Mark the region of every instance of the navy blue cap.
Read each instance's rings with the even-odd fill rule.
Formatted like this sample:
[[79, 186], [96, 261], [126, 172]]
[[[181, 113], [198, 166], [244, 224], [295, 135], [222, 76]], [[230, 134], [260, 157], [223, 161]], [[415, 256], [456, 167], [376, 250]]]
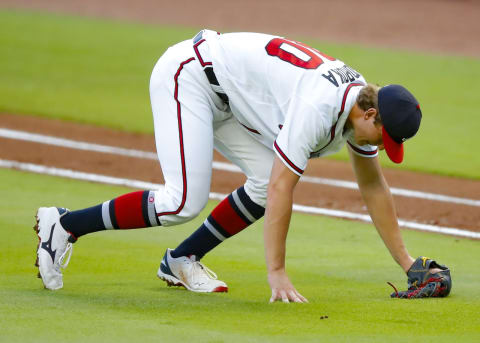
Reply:
[[407, 89], [400, 85], [389, 85], [380, 89], [378, 95], [378, 105], [380, 117], [383, 125], [382, 131], [384, 147], [390, 159], [397, 164], [403, 162], [403, 142], [416, 134], [419, 128], [422, 116], [419, 103], [416, 99]]

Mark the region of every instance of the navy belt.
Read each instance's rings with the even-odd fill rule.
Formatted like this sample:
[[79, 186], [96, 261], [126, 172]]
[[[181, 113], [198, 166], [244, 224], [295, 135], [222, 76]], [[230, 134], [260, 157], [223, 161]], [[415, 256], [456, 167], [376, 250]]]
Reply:
[[[209, 82], [212, 86], [221, 87], [215, 74], [213, 68], [210, 61], [206, 65], [202, 64], [203, 69]], [[201, 30], [193, 39], [193, 43], [194, 47], [199, 43], [201, 43], [203, 36], [204, 30]], [[228, 96], [224, 93], [219, 92], [215, 90], [215, 87], [211, 87], [217, 95], [228, 105], [229, 101]], [[200, 61], [201, 57], [196, 49], [195, 50], [195, 51]]]

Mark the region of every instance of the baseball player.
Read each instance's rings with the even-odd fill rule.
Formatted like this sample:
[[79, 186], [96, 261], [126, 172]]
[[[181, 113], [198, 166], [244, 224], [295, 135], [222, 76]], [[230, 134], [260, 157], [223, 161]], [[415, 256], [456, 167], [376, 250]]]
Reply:
[[[159, 60], [151, 74], [150, 89], [157, 152], [165, 180], [164, 189], [129, 193], [87, 209], [75, 211], [54, 207], [38, 209], [35, 229], [38, 233], [37, 266], [45, 287], [53, 290], [63, 287], [62, 269], [68, 264], [74, 242], [81, 236], [98, 231], [177, 225], [195, 218], [207, 203], [211, 177], [213, 149], [217, 150], [243, 171], [247, 178], [246, 183], [234, 191], [216, 207], [200, 227], [174, 250], [167, 249], [156, 275], [170, 284], [181, 286], [196, 292], [227, 292], [228, 286], [199, 261], [204, 255], [226, 239], [236, 234], [266, 214], [264, 235], [268, 277], [272, 293], [270, 301], [305, 302], [305, 298], [293, 287], [285, 271], [285, 244], [292, 208], [292, 193], [310, 158], [331, 155], [347, 144], [360, 189], [377, 230], [396, 262], [407, 272], [414, 262], [405, 247], [400, 234], [392, 198], [377, 161], [378, 150], [384, 149], [392, 161], [399, 163], [403, 160], [403, 142], [415, 135], [420, 125], [421, 111], [417, 101], [409, 91], [397, 84], [379, 88], [366, 82], [362, 75], [344, 63], [303, 44], [280, 37], [255, 33], [238, 33], [222, 34], [204, 29], [193, 38], [169, 48]], [[443, 268], [432, 260], [419, 278]], [[421, 294], [438, 295], [441, 281], [436, 281], [439, 285]], [[434, 284], [430, 277], [420, 283]]]

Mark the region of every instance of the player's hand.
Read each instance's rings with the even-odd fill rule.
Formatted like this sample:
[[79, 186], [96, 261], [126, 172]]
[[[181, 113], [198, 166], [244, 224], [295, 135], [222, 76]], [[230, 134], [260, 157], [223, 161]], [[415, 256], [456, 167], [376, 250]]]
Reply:
[[268, 276], [268, 280], [272, 291], [272, 294], [270, 299], [270, 303], [277, 301], [281, 301], [285, 303], [294, 302], [302, 303], [306, 303], [309, 301], [299, 293], [294, 287], [290, 281], [288, 277], [284, 271], [278, 271], [274, 272], [269, 272]]
[[389, 283], [396, 291], [390, 295], [393, 298], [408, 298], [445, 297], [449, 295], [452, 285], [450, 270], [448, 267], [439, 264], [435, 261], [426, 257], [421, 256], [414, 261], [414, 262], [407, 272], [408, 280], [408, 290], [399, 292], [393, 284]]

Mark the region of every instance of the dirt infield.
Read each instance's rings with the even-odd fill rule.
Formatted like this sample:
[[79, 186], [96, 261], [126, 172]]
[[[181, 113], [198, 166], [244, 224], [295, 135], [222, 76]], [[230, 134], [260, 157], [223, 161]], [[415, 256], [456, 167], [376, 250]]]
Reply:
[[[473, 56], [480, 57], [480, 45], [476, 43], [480, 34], [480, 1], [407, 0], [400, 2], [391, 0], [345, 1], [302, 0], [293, 2], [285, 0], [246, 1], [206, 0], [201, 2], [184, 0], [170, 1], [140, 0], [92, 0], [74, 1], [52, 0], [0, 0], [0, 7], [38, 9], [146, 22], [155, 24], [184, 25], [192, 27], [206, 27], [226, 31], [236, 30], [269, 32], [290, 36], [302, 36], [335, 42], [351, 42], [359, 44]], [[159, 162], [69, 149], [0, 138], [0, 158], [41, 164], [83, 171], [155, 182], [163, 182]], [[0, 127], [15, 129], [57, 136], [63, 134], [66, 138], [151, 151], [155, 149], [153, 136], [133, 134], [89, 126], [24, 116], [0, 114]], [[437, 225], [461, 228], [480, 232], [480, 212], [477, 207], [395, 196], [399, 218]], [[390, 186], [474, 199], [478, 199], [480, 195], [480, 182], [401, 171], [385, 170], [385, 175]], [[295, 194], [295, 202], [300, 204], [367, 213], [358, 191], [304, 183], [300, 183]], [[346, 180], [355, 180], [349, 164], [319, 159], [311, 162], [305, 174]], [[242, 184], [244, 179], [242, 175], [215, 170], [213, 174], [212, 191], [227, 193]], [[215, 155], [215, 160], [223, 160], [219, 155]]]
[[[0, 158], [82, 171], [159, 183], [164, 183], [158, 161], [93, 152], [84, 151], [10, 139], [0, 138]], [[154, 138], [150, 135], [134, 134], [90, 126], [33, 117], [4, 114], [0, 114], [1, 127], [89, 142], [155, 152]], [[480, 212], [477, 207], [399, 196], [395, 196], [398, 214], [400, 218], [428, 224], [466, 229], [480, 232]], [[390, 186], [459, 197], [477, 199], [480, 192], [480, 182], [476, 181], [386, 169], [385, 175]], [[364, 204], [358, 191], [323, 185], [300, 182], [296, 190], [294, 202], [304, 205], [363, 213], [367, 213]], [[319, 159], [311, 160], [304, 175], [354, 181], [354, 175], [349, 163]], [[243, 184], [244, 178], [241, 174], [214, 170], [212, 181], [212, 192], [228, 193]], [[215, 154], [215, 161], [225, 161], [220, 155]], [[107, 199], [96, 199], [100, 202]]]

